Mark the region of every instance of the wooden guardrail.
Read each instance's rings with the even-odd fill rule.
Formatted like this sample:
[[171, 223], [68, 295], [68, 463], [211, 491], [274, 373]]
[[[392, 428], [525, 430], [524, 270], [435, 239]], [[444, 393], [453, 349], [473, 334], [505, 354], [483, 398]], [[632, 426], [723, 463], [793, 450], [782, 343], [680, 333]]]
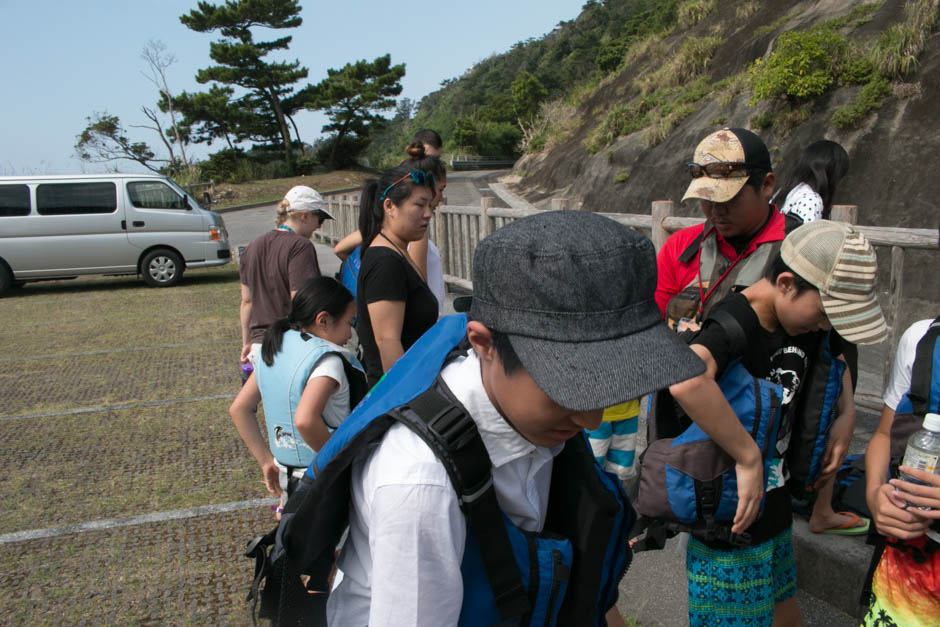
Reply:
[[[483, 197], [479, 206], [456, 206], [444, 204], [436, 212], [431, 225], [432, 238], [441, 252], [445, 283], [464, 291], [472, 291], [471, 279], [473, 252], [480, 240], [507, 223], [540, 211], [492, 207], [493, 198]], [[853, 205], [835, 205], [830, 219], [851, 223], [875, 245], [890, 247], [890, 278], [887, 290], [888, 299], [884, 311], [889, 330], [888, 345], [895, 348], [901, 331], [900, 327], [905, 249], [914, 249], [939, 251], [938, 230], [857, 225], [858, 208]], [[675, 206], [672, 201], [653, 201], [650, 215], [601, 213], [612, 220], [647, 233], [658, 251], [669, 235], [678, 230], [704, 222], [703, 218], [680, 217], [673, 215]], [[327, 222], [317, 234], [320, 238], [334, 243], [357, 228], [359, 192], [344, 191], [338, 194], [324, 194], [336, 220]], [[860, 404], [878, 409], [882, 406], [880, 397], [858, 393], [857, 398]], [[552, 209], [580, 209], [580, 203], [567, 199], [557, 198], [552, 201]], [[885, 387], [891, 370], [889, 365], [883, 372]], [[889, 361], [893, 359], [893, 348], [889, 353]], [[885, 263], [882, 255], [878, 263]]]

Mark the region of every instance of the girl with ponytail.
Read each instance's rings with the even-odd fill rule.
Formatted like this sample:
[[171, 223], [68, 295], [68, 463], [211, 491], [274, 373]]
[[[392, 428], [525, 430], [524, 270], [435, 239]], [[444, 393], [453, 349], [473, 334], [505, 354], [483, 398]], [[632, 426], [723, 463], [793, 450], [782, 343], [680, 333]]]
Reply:
[[[333, 278], [317, 277], [306, 282], [294, 295], [288, 315], [269, 326], [262, 341], [261, 354], [254, 371], [230, 407], [229, 413], [241, 437], [261, 467], [267, 491], [282, 496], [282, 506], [296, 481], [328, 439], [365, 393], [365, 373], [359, 361], [343, 346], [351, 338], [351, 327], [355, 311], [352, 295]], [[254, 412], [259, 400], [263, 403], [268, 432], [268, 446], [264, 441]]]

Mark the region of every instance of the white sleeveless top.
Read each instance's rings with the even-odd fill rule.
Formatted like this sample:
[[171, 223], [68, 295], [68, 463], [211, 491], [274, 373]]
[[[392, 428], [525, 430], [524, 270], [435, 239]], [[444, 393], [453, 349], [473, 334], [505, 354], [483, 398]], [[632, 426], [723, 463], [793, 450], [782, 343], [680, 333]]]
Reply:
[[428, 239], [427, 270], [428, 286], [438, 301], [439, 311], [439, 317], [442, 315], [446, 292], [440, 251], [432, 241]]

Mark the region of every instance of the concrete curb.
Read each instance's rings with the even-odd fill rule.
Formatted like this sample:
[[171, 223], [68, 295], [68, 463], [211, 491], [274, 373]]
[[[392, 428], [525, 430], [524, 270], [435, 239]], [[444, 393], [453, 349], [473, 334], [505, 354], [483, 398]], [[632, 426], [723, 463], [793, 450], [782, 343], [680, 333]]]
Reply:
[[845, 613], [859, 619], [864, 616], [868, 608], [858, 602], [864, 584], [874, 547], [866, 543], [866, 535], [852, 536], [829, 534], [816, 534], [809, 531], [808, 522], [799, 516], [795, 516], [793, 523], [793, 545], [797, 571], [798, 587], [817, 598], [823, 600]]

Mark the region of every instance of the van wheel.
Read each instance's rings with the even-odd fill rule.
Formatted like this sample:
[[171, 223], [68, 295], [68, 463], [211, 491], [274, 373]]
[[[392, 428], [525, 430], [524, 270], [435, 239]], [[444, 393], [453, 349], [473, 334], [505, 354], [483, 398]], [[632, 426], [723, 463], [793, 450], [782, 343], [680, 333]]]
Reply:
[[13, 278], [10, 272], [3, 263], [0, 263], [0, 297], [3, 297], [14, 284]]
[[184, 269], [183, 262], [179, 255], [170, 249], [155, 249], [145, 255], [141, 264], [141, 272], [143, 280], [149, 285], [155, 287], [169, 287], [174, 286], [180, 282]]

